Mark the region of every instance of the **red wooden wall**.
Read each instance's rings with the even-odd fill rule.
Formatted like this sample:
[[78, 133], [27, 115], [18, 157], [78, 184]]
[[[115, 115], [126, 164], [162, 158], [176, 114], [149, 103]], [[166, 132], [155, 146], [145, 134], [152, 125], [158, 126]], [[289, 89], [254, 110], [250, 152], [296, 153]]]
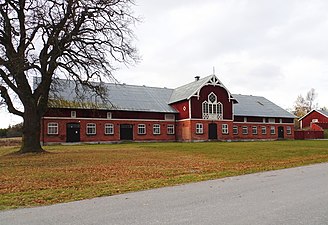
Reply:
[[208, 96], [212, 91], [217, 97], [217, 101], [222, 103], [223, 105], [223, 119], [228, 120], [232, 120], [232, 105], [233, 103], [231, 99], [229, 102], [229, 97], [227, 91], [223, 88], [222, 87], [209, 85], [210, 86], [204, 86], [201, 90], [199, 99], [196, 97], [192, 97], [191, 100], [191, 106], [192, 108], [191, 113], [191, 117], [194, 118], [201, 119], [202, 117], [202, 104], [204, 101], [208, 101]]
[[311, 112], [303, 118], [301, 120], [302, 124], [302, 128], [306, 128], [311, 126], [310, 125], [313, 119], [318, 119], [318, 122], [323, 123], [328, 123], [328, 117], [327, 117], [324, 115], [314, 110], [314, 111]]

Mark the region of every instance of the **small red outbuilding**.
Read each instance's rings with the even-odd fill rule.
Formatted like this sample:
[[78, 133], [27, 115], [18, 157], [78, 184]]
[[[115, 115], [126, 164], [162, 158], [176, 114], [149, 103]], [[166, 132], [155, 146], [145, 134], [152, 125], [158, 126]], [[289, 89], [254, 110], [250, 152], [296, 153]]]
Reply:
[[318, 125], [324, 129], [328, 129], [328, 113], [327, 111], [314, 109], [307, 114], [301, 118], [299, 119], [301, 128], [302, 129], [310, 127], [312, 123]]

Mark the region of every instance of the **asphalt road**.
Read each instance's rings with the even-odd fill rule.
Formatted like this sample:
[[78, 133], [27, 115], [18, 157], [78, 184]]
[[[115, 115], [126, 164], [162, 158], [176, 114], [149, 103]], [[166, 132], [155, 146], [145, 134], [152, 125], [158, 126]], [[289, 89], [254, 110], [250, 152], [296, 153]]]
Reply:
[[113, 196], [43, 207], [4, 211], [0, 211], [0, 224], [7, 225], [87, 225], [101, 225], [105, 224], [126, 225], [170, 224], [179, 225], [189, 224], [206, 225], [212, 224], [273, 225], [297, 225], [301, 224], [308, 225], [328, 225], [328, 163], [309, 166], [261, 173], [260, 173], [172, 187]]

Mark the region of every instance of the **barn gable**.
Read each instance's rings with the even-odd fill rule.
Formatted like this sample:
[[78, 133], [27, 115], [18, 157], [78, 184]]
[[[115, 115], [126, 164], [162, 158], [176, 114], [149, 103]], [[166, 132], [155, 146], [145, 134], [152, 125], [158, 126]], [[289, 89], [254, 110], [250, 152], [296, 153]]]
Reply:
[[214, 75], [211, 75], [200, 79], [197, 76], [195, 81], [177, 88], [173, 90], [173, 92], [170, 98], [169, 104], [185, 100], [189, 100], [191, 97], [195, 97], [199, 98], [201, 89], [205, 86], [211, 85], [212, 86], [216, 86], [224, 88], [227, 92], [229, 97], [229, 101], [231, 100], [236, 101], [232, 96], [228, 90], [218, 78]]

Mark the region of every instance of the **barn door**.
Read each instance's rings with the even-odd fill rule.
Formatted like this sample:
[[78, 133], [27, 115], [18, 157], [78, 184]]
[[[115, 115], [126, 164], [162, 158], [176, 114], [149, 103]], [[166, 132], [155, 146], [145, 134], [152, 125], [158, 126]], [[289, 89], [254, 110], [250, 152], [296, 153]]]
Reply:
[[78, 123], [68, 123], [66, 126], [66, 142], [80, 142], [80, 124]]
[[210, 125], [209, 123], [208, 131], [209, 135], [209, 139], [212, 140], [217, 139], [217, 124], [213, 123], [211, 123]]
[[133, 140], [133, 125], [129, 124], [121, 124], [120, 127], [120, 140]]
[[283, 126], [279, 126], [278, 129], [278, 137], [279, 139], [283, 139], [284, 137], [284, 127]]

